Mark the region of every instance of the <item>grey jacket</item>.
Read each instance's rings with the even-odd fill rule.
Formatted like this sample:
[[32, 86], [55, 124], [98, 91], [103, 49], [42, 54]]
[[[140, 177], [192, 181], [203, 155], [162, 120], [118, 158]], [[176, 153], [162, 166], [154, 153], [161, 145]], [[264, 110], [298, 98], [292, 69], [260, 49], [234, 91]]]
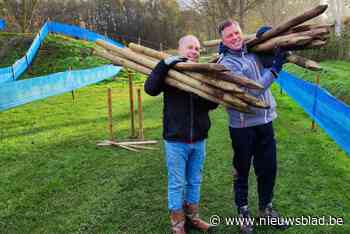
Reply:
[[264, 89], [259, 91], [250, 89], [246, 90], [250, 94], [258, 98], [271, 106], [269, 109], [265, 109], [251, 108], [256, 114], [245, 114], [237, 111], [231, 108], [226, 108], [229, 115], [229, 123], [230, 127], [235, 128], [241, 128], [254, 126], [269, 123], [277, 117], [276, 108], [276, 103], [274, 97], [273, 97], [269, 88], [275, 79], [275, 77], [270, 70], [264, 68], [256, 55], [252, 53], [248, 53], [246, 46], [244, 46], [240, 51], [236, 51], [226, 48], [224, 53], [222, 54], [218, 63], [223, 64], [226, 68], [230, 69], [232, 73], [244, 76], [259, 83], [263, 85]]

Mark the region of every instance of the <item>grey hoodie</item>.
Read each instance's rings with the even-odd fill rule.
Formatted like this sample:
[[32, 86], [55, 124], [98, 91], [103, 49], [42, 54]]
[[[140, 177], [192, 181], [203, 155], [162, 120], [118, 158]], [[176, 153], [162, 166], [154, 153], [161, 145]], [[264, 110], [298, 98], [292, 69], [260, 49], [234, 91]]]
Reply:
[[230, 49], [226, 47], [224, 53], [222, 53], [218, 63], [223, 64], [226, 68], [230, 69], [232, 73], [244, 76], [259, 83], [263, 85], [264, 89], [260, 90], [244, 89], [250, 94], [258, 98], [263, 101], [271, 107], [269, 109], [265, 109], [251, 108], [256, 114], [245, 114], [237, 111], [231, 108], [226, 108], [229, 115], [229, 123], [230, 127], [235, 128], [241, 128], [254, 126], [269, 123], [277, 117], [277, 114], [275, 110], [276, 106], [276, 103], [273, 97], [269, 88], [275, 79], [275, 78], [270, 69], [264, 69], [257, 56], [252, 53], [248, 53], [245, 44], [240, 51], [235, 51]]

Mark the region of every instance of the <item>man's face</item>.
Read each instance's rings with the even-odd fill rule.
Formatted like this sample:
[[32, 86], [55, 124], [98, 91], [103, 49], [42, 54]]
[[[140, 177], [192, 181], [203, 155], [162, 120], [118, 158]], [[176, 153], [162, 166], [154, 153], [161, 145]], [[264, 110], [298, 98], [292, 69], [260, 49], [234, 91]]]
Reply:
[[179, 45], [178, 52], [180, 55], [186, 58], [190, 61], [193, 62], [198, 62], [198, 61], [200, 54], [200, 44], [198, 40], [194, 38], [188, 38], [185, 40]]
[[242, 48], [243, 44], [243, 39], [242, 34], [238, 28], [235, 24], [232, 24], [224, 29], [222, 32], [222, 41], [225, 46], [231, 49], [235, 50], [239, 50]]

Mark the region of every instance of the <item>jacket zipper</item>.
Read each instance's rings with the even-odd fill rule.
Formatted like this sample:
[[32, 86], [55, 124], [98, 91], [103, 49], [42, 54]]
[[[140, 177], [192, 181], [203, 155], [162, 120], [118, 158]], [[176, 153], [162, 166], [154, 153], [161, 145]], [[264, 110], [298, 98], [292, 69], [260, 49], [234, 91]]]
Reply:
[[[256, 75], [257, 75], [259, 81], [261, 78], [261, 76], [259, 72], [258, 72], [259, 70], [256, 63], [253, 63], [255, 70]], [[265, 109], [264, 112], [264, 118], [266, 124], [267, 122], [267, 118], [269, 110], [270, 109]], [[267, 103], [267, 100], [265, 100], [264, 94], [266, 91], [265, 89], [265, 92], [261, 94], [262, 101]]]
[[[241, 125], [240, 123], [241, 128], [245, 127], [244, 124], [245, 126], [244, 121], [244, 114], [240, 112], [240, 119]], [[243, 59], [246, 59], [244, 53], [244, 51], [242, 51], [241, 56]]]
[[192, 144], [193, 136], [193, 101], [192, 94], [190, 94], [190, 141]]
[[[259, 81], [261, 78], [261, 76], [259, 72], [258, 72], [259, 70], [257, 66], [256, 62], [252, 62], [249, 58], [248, 60], [251, 65], [253, 65], [254, 69], [254, 72], [258, 79]], [[268, 111], [270, 110], [264, 110], [264, 122], [267, 123], [267, 119]], [[264, 95], [264, 93], [262, 93], [261, 96], [263, 102], [265, 102], [266, 101]]]

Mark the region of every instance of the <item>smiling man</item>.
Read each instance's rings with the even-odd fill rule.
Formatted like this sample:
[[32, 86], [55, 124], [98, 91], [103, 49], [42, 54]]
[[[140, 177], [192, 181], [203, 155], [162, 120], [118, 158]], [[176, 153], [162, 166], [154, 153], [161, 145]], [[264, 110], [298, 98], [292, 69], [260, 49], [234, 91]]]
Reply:
[[[234, 153], [233, 160], [233, 187], [235, 198], [235, 204], [237, 207], [239, 216], [247, 221], [241, 223], [241, 233], [249, 234], [253, 232], [253, 226], [250, 221], [250, 213], [248, 207], [248, 177], [252, 161], [257, 179], [257, 186], [259, 202], [259, 217], [264, 218], [272, 217], [279, 218], [278, 214], [272, 207], [273, 190], [274, 188], [277, 168], [276, 149], [276, 144], [272, 122], [277, 116], [275, 109], [276, 104], [269, 88], [277, 77], [282, 68], [285, 59], [286, 53], [277, 48], [272, 59], [272, 67], [264, 68], [259, 58], [254, 53], [249, 53], [243, 39], [243, 35], [240, 26], [236, 21], [230, 20], [225, 20], [219, 27], [219, 31], [222, 41], [220, 45], [220, 51], [221, 57], [218, 63], [222, 64], [234, 74], [244, 76], [261, 84], [265, 88], [262, 90], [248, 90], [249, 93], [269, 105], [270, 109], [263, 109], [253, 108], [255, 114], [244, 114], [230, 108], [226, 109], [229, 115], [229, 130]], [[264, 26], [259, 29], [256, 36], [259, 37], [271, 28]], [[284, 222], [279, 222], [275, 227], [285, 228], [286, 226]]]
[[168, 175], [168, 208], [170, 212], [171, 224], [171, 229], [172, 233], [181, 234], [186, 233], [185, 224], [201, 231], [207, 231], [212, 227], [207, 223], [199, 218], [198, 212], [200, 197], [200, 189], [202, 178], [202, 173], [205, 156], [206, 140], [210, 126], [209, 111], [216, 108], [217, 104], [206, 100], [194, 94], [186, 92], [166, 84], [165, 79], [169, 71], [176, 63], [188, 60], [192, 62], [198, 62], [200, 48], [200, 44], [197, 38], [191, 35], [187, 35], [180, 39], [178, 49], [179, 56], [172, 56], [159, 62], [146, 81], [144, 86], [145, 92], [152, 96], [159, 95], [162, 91], [164, 96], [163, 121], [163, 134]]

